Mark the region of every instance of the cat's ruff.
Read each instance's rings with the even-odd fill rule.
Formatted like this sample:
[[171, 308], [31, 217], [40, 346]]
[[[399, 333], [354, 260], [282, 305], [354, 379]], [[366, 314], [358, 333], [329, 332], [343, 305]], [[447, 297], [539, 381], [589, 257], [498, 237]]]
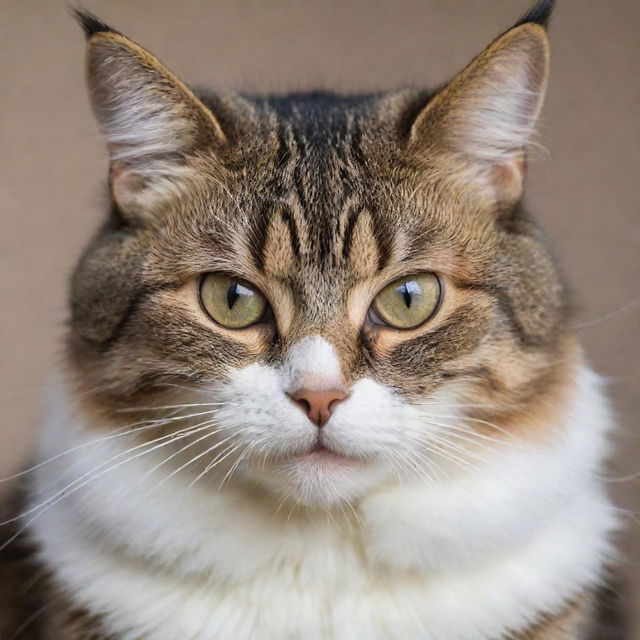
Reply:
[[[160, 495], [148, 491], [164, 474], [152, 475], [139, 487], [139, 480], [157, 460], [144, 458], [110, 473], [51, 508], [32, 523], [44, 560], [54, 566], [76, 602], [104, 615], [108, 630], [125, 640], [149, 637], [158, 640], [279, 640], [286, 638], [353, 640], [477, 640], [499, 637], [505, 630], [527, 628], [541, 614], [557, 610], [595, 584], [610, 555], [608, 536], [617, 520], [596, 479], [607, 448], [604, 440], [610, 421], [596, 376], [583, 367], [575, 392], [558, 428], [555, 444], [510, 447], [490, 461], [452, 480], [375, 490], [356, 505], [359, 522], [333, 519], [320, 512], [302, 517], [282, 511], [271, 518], [242, 490], [232, 484], [217, 492], [195, 486], [187, 491], [184, 477], [175, 477], [165, 484]], [[73, 428], [64, 390], [56, 391], [42, 454], [47, 457], [91, 439], [85, 429]], [[72, 467], [78, 477], [120, 452], [117, 440], [107, 445], [76, 450]], [[38, 483], [40, 499], [49, 495], [68, 462], [40, 470]]]

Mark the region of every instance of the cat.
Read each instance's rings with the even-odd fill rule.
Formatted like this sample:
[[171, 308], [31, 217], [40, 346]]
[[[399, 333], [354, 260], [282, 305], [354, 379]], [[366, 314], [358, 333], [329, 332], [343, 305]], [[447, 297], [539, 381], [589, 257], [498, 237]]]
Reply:
[[546, 28], [554, 2], [541, 0], [440, 90], [342, 96], [324, 92], [258, 97], [193, 92], [146, 49], [84, 11], [75, 13], [87, 36], [87, 75], [92, 105], [109, 150], [111, 212], [73, 272], [65, 373], [52, 389], [35, 465], [23, 472], [25, 492], [3, 519], [1, 636], [48, 640], [574, 640], [622, 638], [622, 632], [598, 627], [619, 518], [602, 485], [613, 424], [600, 380], [591, 370], [571, 329], [567, 290], [544, 235], [522, 205], [526, 147], [532, 142], [547, 83], [549, 56]]

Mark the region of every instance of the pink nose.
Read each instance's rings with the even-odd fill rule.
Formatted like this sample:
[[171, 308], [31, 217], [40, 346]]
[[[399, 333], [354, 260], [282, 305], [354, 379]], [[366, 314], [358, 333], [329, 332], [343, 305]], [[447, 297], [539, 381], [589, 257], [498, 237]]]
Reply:
[[313, 391], [303, 388], [291, 394], [292, 399], [303, 409], [311, 421], [315, 423], [318, 427], [322, 427], [329, 419], [335, 405], [345, 400], [347, 396], [345, 392], [339, 389], [335, 389], [320, 391]]

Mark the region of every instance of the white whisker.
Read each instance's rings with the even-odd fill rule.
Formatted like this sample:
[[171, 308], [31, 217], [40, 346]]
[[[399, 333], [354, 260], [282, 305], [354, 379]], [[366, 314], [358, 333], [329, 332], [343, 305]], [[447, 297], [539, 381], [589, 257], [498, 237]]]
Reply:
[[[157, 490], [161, 486], [188, 466], [207, 455], [212, 451], [221, 446], [226, 442], [236, 436], [231, 435], [202, 452], [181, 465], [170, 474], [161, 480], [152, 490]], [[194, 481], [186, 488], [190, 488], [196, 482]]]
[[[26, 531], [37, 518], [64, 499], [105, 474], [115, 470], [119, 467], [170, 443], [173, 439], [187, 437], [191, 432], [191, 428], [187, 428], [156, 439], [120, 453], [104, 463], [84, 474], [41, 503], [12, 518], [0, 523], [0, 527], [22, 519], [36, 511], [38, 512], [31, 518], [12, 536], [0, 546], [0, 552], [4, 549], [20, 535]], [[146, 447], [159, 441], [163, 441], [135, 455], [105, 469], [103, 467], [113, 461], [142, 447]], [[94, 472], [101, 469], [98, 474]], [[204, 429], [209, 427], [199, 427]]]

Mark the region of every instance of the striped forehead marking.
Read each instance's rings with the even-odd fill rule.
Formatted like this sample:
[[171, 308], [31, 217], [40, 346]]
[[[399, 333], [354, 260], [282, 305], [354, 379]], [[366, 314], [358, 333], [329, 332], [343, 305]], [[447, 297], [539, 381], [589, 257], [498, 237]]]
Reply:
[[258, 267], [268, 276], [284, 278], [300, 274], [300, 270], [312, 267], [324, 271], [328, 265], [345, 270], [358, 278], [371, 277], [387, 264], [391, 240], [377, 233], [375, 218], [368, 209], [353, 203], [342, 209], [339, 213], [312, 221], [304, 213], [301, 207], [280, 203], [273, 207], [267, 220], [262, 244], [259, 249]]

